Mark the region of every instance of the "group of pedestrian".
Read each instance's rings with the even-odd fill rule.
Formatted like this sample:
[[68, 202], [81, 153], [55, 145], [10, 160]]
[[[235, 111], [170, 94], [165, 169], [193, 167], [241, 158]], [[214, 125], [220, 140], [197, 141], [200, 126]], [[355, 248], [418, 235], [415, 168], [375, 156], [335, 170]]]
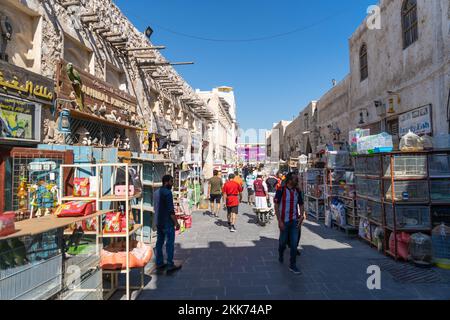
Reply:
[[[250, 172], [245, 178], [247, 190], [253, 190], [248, 199], [248, 203], [257, 207], [273, 206], [278, 223], [280, 233], [279, 240], [279, 262], [284, 263], [284, 251], [289, 245], [290, 253], [289, 270], [296, 274], [301, 274], [296, 263], [297, 256], [301, 254], [298, 248], [301, 235], [301, 227], [306, 217], [303, 207], [303, 196], [299, 185], [298, 176], [292, 172], [284, 176], [272, 174], [264, 180], [263, 174]], [[175, 212], [172, 190], [174, 178], [168, 175], [163, 177], [163, 186], [154, 194], [155, 220], [157, 228], [156, 257], [156, 266], [158, 270], [167, 269], [167, 273], [181, 269], [181, 265], [175, 265], [173, 260], [174, 254], [175, 231], [180, 228]], [[222, 199], [227, 213], [228, 229], [232, 232], [236, 232], [236, 222], [239, 211], [239, 205], [242, 200], [242, 195], [244, 188], [244, 181], [238, 172], [228, 175], [228, 179], [224, 184], [218, 170], [214, 170], [213, 176], [209, 181], [208, 193], [210, 197], [211, 210], [213, 217], [219, 217]], [[166, 243], [167, 262], [164, 261], [163, 247]]]

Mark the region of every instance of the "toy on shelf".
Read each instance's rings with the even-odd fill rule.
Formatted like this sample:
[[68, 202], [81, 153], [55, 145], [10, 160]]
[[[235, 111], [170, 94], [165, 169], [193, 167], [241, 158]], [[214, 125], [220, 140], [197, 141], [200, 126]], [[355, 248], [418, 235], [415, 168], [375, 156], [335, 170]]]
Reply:
[[90, 215], [94, 213], [96, 209], [96, 201], [72, 201], [60, 205], [58, 209], [56, 210], [55, 214], [59, 217], [81, 217]]

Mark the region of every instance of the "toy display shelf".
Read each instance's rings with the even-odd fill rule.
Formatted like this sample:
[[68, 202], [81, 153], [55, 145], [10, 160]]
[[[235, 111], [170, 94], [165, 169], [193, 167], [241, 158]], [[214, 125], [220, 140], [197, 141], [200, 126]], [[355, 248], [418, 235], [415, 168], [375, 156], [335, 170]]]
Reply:
[[[141, 280], [139, 286], [130, 286], [130, 273], [134, 268], [130, 268], [130, 238], [135, 235], [142, 228], [143, 218], [143, 198], [141, 193], [130, 195], [127, 191], [125, 195], [117, 196], [112, 193], [117, 180], [118, 171], [123, 169], [125, 181], [125, 190], [129, 190], [130, 183], [129, 169], [133, 168], [139, 173], [139, 177], [142, 182], [143, 176], [142, 164], [120, 163], [104, 163], [100, 164], [62, 165], [60, 168], [62, 177], [65, 169], [74, 171], [73, 174], [76, 177], [79, 171], [89, 172], [96, 182], [95, 191], [95, 197], [89, 198], [96, 201], [97, 210], [101, 210], [103, 206], [109, 209], [105, 212], [118, 211], [118, 205], [121, 201], [125, 203], [126, 222], [125, 232], [115, 234], [103, 233], [102, 219], [98, 219], [97, 226], [98, 233], [97, 240], [107, 238], [112, 242], [125, 238], [126, 268], [117, 272], [113, 272], [109, 270], [103, 270], [103, 273], [111, 274], [111, 287], [104, 291], [107, 299], [113, 295], [118, 289], [124, 289], [126, 293], [126, 299], [130, 301], [131, 295], [131, 290], [137, 290], [136, 296], [140, 294], [144, 287], [144, 268], [138, 268], [141, 272]], [[134, 225], [130, 231], [130, 216], [132, 214], [132, 202], [137, 199], [139, 200], [138, 206], [139, 214], [139, 224]], [[118, 278], [119, 274], [125, 274], [126, 278], [124, 287], [120, 287]], [[65, 197], [63, 194], [60, 198], [60, 202], [66, 201], [71, 197]], [[143, 232], [140, 233], [141, 242], [143, 242]], [[60, 180], [61, 186], [65, 184], [62, 178]]]
[[64, 228], [74, 223], [81, 222], [81, 221], [97, 217], [112, 211], [110, 210], [100, 210], [90, 215], [81, 217], [76, 217], [58, 218], [57, 216], [53, 215], [37, 218], [29, 219], [21, 221], [15, 223], [16, 232], [8, 236], [4, 237], [0, 237], [0, 241], [15, 238], [26, 236], [32, 236], [44, 233], [55, 229]]

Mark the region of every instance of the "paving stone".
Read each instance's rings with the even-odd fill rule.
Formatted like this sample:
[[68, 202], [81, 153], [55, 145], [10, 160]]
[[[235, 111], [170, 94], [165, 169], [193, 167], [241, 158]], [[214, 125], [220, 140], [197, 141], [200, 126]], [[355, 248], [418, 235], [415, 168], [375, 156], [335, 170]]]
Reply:
[[288, 271], [289, 254], [286, 250], [284, 264], [278, 263], [278, 232], [276, 222], [264, 227], [255, 226], [252, 211], [247, 205], [242, 205], [242, 213], [238, 217], [238, 231], [235, 235], [222, 225], [225, 216], [223, 212], [217, 226], [216, 220], [201, 213], [193, 213], [193, 228], [176, 238], [175, 260], [182, 260], [183, 269], [171, 276], [156, 276], [148, 277], [146, 287], [138, 299], [217, 300], [235, 299], [240, 300], [284, 300], [339, 299], [360, 300], [371, 299], [375, 300], [394, 299], [450, 299], [450, 272], [442, 270], [443, 279], [449, 279], [447, 283], [423, 284], [397, 283], [388, 272], [382, 272], [382, 290], [368, 291], [366, 283], [367, 278], [366, 269], [375, 260], [388, 259], [359, 240], [350, 239], [338, 231], [328, 229], [309, 220], [303, 227], [301, 243], [302, 247], [302, 255], [296, 259], [302, 275], [297, 276]]

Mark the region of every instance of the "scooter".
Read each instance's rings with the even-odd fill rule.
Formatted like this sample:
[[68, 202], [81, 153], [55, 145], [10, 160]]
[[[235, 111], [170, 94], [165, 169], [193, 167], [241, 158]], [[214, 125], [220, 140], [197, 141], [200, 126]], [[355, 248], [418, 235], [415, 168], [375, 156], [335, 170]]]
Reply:
[[265, 226], [270, 223], [274, 216], [274, 209], [270, 207], [266, 207], [268, 208], [263, 208], [261, 209], [257, 208], [253, 208], [253, 210], [255, 213], [257, 217], [257, 221], [260, 226]]

